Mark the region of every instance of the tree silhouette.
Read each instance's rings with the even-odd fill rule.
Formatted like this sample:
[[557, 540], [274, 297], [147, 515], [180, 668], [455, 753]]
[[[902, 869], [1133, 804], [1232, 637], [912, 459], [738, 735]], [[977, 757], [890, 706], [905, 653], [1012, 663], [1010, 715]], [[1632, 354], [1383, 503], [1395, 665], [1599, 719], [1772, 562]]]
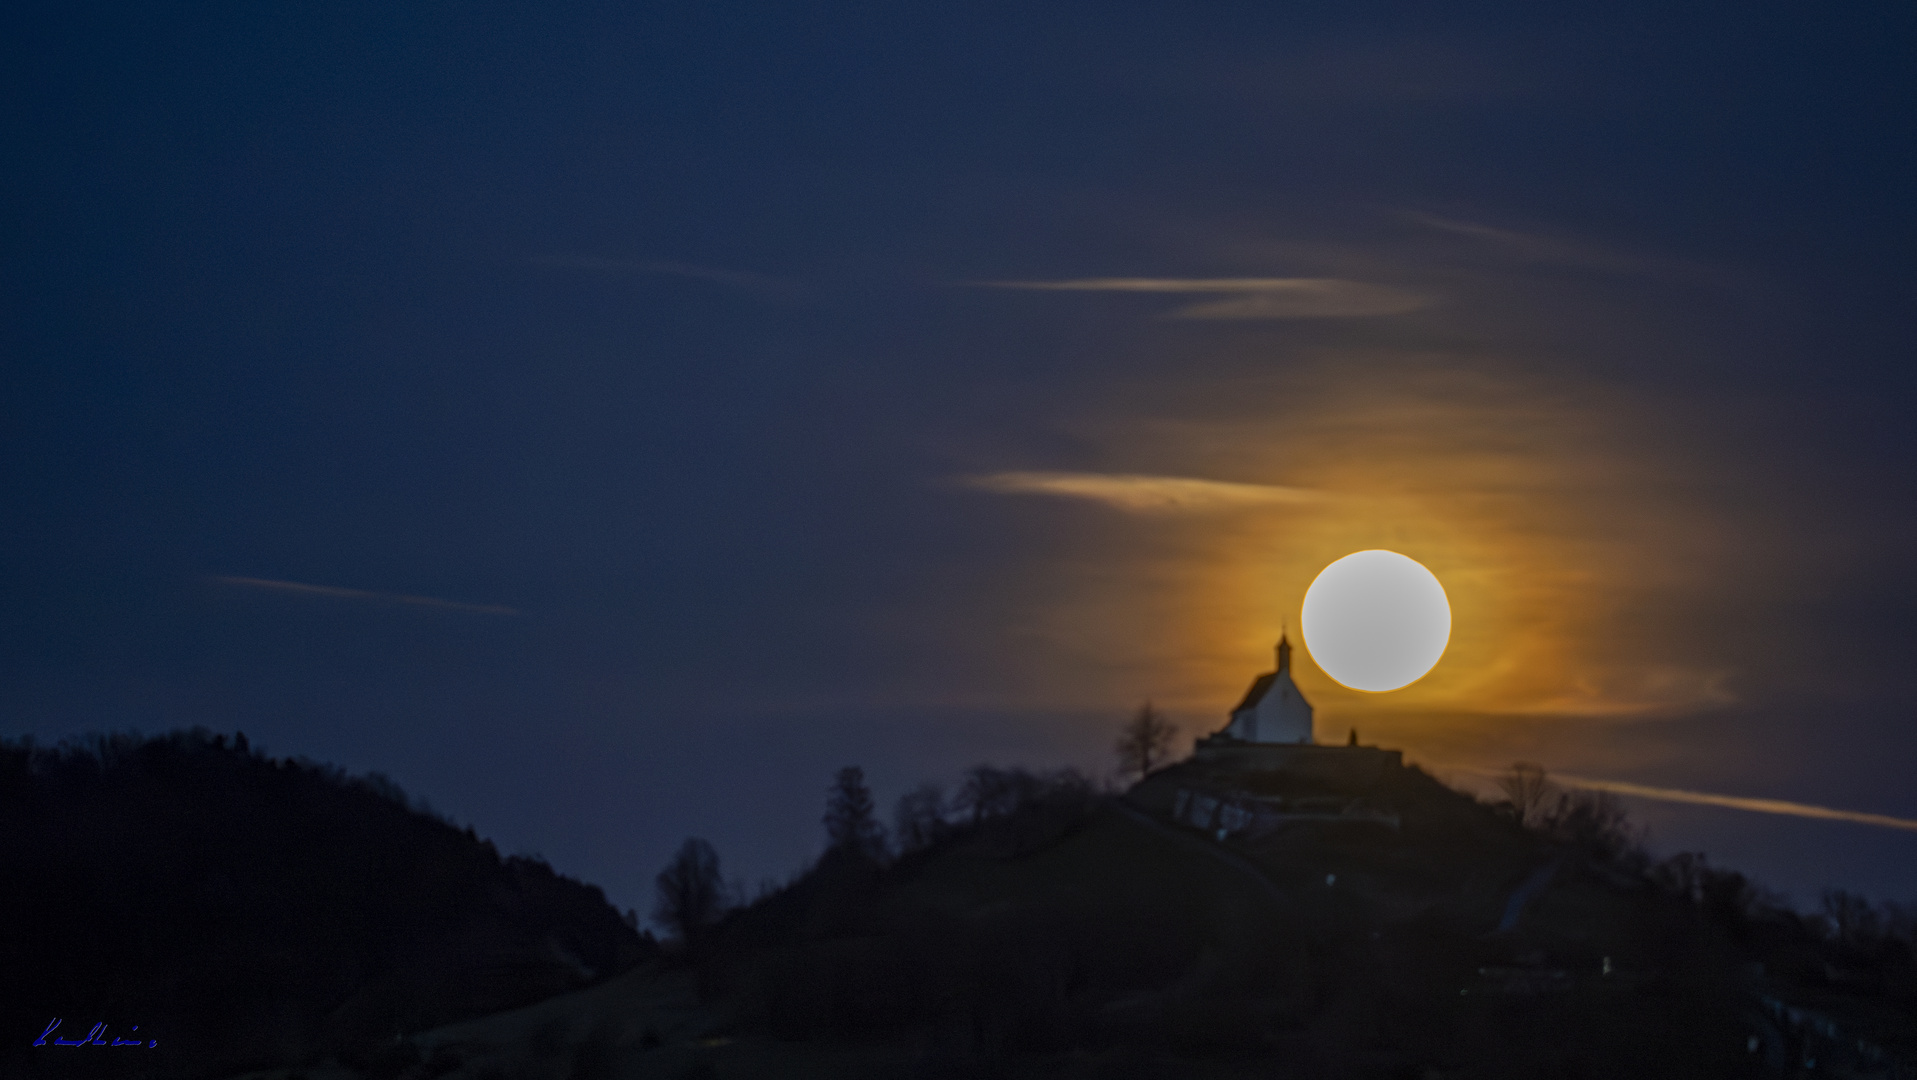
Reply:
[[1526, 762], [1517, 762], [1496, 783], [1510, 801], [1517, 820], [1527, 826], [1536, 826], [1549, 809], [1558, 790], [1541, 766]]
[[683, 940], [690, 940], [716, 921], [724, 909], [724, 897], [717, 854], [708, 842], [695, 837], [687, 839], [673, 859], [656, 879], [658, 898], [654, 918]]
[[865, 782], [862, 769], [856, 765], [840, 769], [828, 791], [827, 808], [823, 821], [827, 829], [829, 844], [832, 849], [858, 853], [875, 860], [883, 857], [885, 846], [883, 830], [877, 819], [873, 797]]
[[1016, 801], [1015, 781], [1011, 771], [980, 764], [968, 771], [954, 801], [955, 809], [968, 814], [975, 825], [985, 819], [1010, 813]]
[[1854, 948], [1861, 948], [1871, 944], [1882, 935], [1884, 920], [1866, 897], [1839, 889], [1825, 889], [1821, 896], [1821, 909], [1835, 939], [1840, 944]]
[[1541, 814], [1540, 825], [1547, 833], [1562, 841], [1580, 846], [1607, 860], [1619, 858], [1643, 838], [1632, 830], [1623, 806], [1615, 796], [1603, 791], [1580, 790], [1560, 794], [1549, 810]]
[[901, 852], [913, 851], [928, 846], [942, 836], [949, 827], [944, 817], [945, 807], [943, 792], [937, 785], [928, 782], [900, 797], [896, 805], [895, 816], [894, 837]]
[[1177, 728], [1147, 701], [1125, 726], [1115, 747], [1119, 760], [1121, 775], [1145, 775], [1169, 758], [1172, 743], [1177, 733]]

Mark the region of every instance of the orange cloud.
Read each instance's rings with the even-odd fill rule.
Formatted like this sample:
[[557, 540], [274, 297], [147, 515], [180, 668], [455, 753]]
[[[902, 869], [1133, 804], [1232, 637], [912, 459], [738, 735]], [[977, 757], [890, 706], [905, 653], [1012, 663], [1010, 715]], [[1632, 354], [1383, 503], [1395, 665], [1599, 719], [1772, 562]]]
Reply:
[[1257, 507], [1309, 505], [1328, 500], [1328, 494], [1303, 488], [1152, 475], [1014, 471], [968, 477], [960, 481], [970, 487], [1002, 494], [1046, 495], [1092, 501], [1132, 513], [1167, 513], [1198, 512]]

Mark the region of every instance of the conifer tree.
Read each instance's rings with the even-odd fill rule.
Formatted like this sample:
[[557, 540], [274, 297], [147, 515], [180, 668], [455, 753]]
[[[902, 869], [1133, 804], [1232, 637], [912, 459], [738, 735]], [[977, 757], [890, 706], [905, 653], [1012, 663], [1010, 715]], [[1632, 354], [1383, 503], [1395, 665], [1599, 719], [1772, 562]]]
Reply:
[[885, 851], [884, 829], [877, 820], [874, 801], [860, 767], [849, 766], [839, 770], [828, 792], [827, 809], [823, 819], [828, 835], [829, 846], [833, 849], [857, 853], [874, 860], [883, 858]]

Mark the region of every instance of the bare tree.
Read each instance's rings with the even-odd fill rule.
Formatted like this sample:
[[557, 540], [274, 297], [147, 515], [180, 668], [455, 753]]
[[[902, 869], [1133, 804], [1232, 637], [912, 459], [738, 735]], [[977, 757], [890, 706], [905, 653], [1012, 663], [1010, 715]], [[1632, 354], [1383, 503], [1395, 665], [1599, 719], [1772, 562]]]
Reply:
[[1090, 778], [1073, 768], [1068, 767], [1055, 770], [1041, 777], [1043, 799], [1050, 801], [1084, 802], [1095, 799], [1098, 794], [1098, 785]]
[[1885, 935], [1901, 941], [1917, 956], [1917, 904], [1886, 902], [1881, 906]]
[[1518, 821], [1529, 828], [1541, 824], [1559, 792], [1541, 766], [1526, 762], [1519, 762], [1512, 765], [1506, 774], [1497, 781], [1499, 787], [1508, 798]]
[[1012, 770], [1003, 770], [987, 765], [979, 765], [968, 771], [954, 802], [956, 809], [969, 814], [974, 824], [984, 820], [1011, 812], [1016, 802], [1015, 786]]
[[1699, 904], [1709, 916], [1721, 924], [1737, 928], [1747, 926], [1765, 902], [1763, 891], [1742, 874], [1734, 871], [1707, 868], [1702, 875], [1698, 890]]
[[1653, 880], [1665, 889], [1691, 903], [1702, 903], [1704, 877], [1710, 870], [1706, 856], [1701, 853], [1680, 852], [1672, 855], [1655, 866], [1652, 871]]
[[832, 785], [828, 790], [827, 809], [824, 819], [830, 848], [858, 853], [875, 860], [884, 858], [885, 840], [883, 830], [877, 819], [874, 801], [860, 767], [849, 766], [839, 770]]
[[945, 817], [945, 802], [942, 788], [928, 782], [900, 797], [895, 808], [894, 838], [901, 853], [926, 847], [943, 836], [948, 827]]
[[1172, 744], [1177, 734], [1177, 728], [1147, 701], [1125, 726], [1115, 746], [1119, 761], [1121, 775], [1144, 776], [1163, 763], [1169, 757]]
[[1835, 939], [1842, 945], [1859, 948], [1873, 944], [1882, 937], [1883, 918], [1866, 897], [1842, 890], [1827, 889], [1821, 894], [1822, 912], [1832, 930]]
[[1577, 845], [1606, 860], [1617, 859], [1642, 841], [1642, 836], [1631, 828], [1626, 811], [1616, 796], [1604, 791], [1579, 790], [1560, 794], [1549, 810], [1542, 815], [1542, 828], [1558, 840]]
[[718, 856], [710, 844], [700, 838], [688, 838], [656, 880], [658, 899], [653, 918], [683, 940], [690, 940], [717, 920], [725, 906], [725, 892], [720, 873]]

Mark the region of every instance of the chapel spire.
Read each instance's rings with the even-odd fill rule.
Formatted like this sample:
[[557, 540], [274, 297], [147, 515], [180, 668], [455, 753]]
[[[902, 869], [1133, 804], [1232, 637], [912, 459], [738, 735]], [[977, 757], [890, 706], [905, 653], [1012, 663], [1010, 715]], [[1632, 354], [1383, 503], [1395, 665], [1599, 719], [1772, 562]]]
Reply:
[[1230, 722], [1221, 734], [1230, 739], [1249, 743], [1307, 745], [1313, 744], [1313, 710], [1293, 680], [1291, 669], [1291, 644], [1282, 629], [1276, 649], [1277, 670], [1259, 675], [1253, 682], [1240, 704], [1232, 710]]

